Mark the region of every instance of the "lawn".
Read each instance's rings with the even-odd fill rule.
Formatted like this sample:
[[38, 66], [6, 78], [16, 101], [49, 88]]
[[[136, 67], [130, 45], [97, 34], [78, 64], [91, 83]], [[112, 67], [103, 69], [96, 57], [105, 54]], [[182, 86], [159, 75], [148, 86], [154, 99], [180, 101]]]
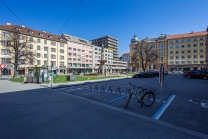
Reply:
[[[56, 76], [53, 76], [53, 83], [62, 83], [73, 82], [80, 81], [95, 80], [99, 80], [109, 78], [115, 78], [124, 77], [122, 76], [77, 76], [77, 80], [75, 81], [68, 81], [66, 77], [68, 75], [59, 75], [57, 79]], [[10, 81], [15, 82], [23, 82], [24, 79], [22, 78], [11, 78]], [[51, 81], [45, 81], [47, 82], [42, 82], [44, 85], [44, 83], [48, 83]]]

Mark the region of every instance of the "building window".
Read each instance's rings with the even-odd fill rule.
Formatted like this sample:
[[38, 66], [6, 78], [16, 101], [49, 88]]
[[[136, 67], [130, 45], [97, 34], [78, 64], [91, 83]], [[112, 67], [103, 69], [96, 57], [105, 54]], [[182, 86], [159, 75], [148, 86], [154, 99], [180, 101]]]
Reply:
[[205, 61], [200, 61], [200, 64], [203, 64], [204, 62]]
[[82, 52], [85, 52], [85, 50], [82, 50]]
[[40, 58], [41, 57], [40, 53], [37, 53], [37, 58]]
[[182, 50], [181, 53], [185, 53], [186, 52]]
[[203, 40], [203, 37], [200, 37], [200, 40]]
[[181, 61], [181, 64], [185, 64], [185, 61]]
[[81, 49], [78, 49], [78, 51], [81, 51]]
[[173, 51], [170, 51], [170, 54], [173, 54]]
[[180, 40], [175, 40], [176, 43], [180, 42], [178, 41]]
[[200, 58], [204, 58], [204, 56], [202, 55], [200, 55]]
[[41, 65], [41, 61], [39, 60], [37, 60], [37, 65]]
[[184, 59], [186, 57], [182, 56], [181, 55], [181, 59]]
[[175, 56], [175, 59], [179, 59], [179, 56]]
[[[197, 52], [197, 49], [194, 49], [194, 52]], [[201, 49], [200, 48], [200, 50], [201, 50]]]
[[174, 47], [179, 48], [179, 46], [177, 45]]
[[63, 67], [64, 66], [64, 62], [60, 62], [60, 66]]
[[41, 42], [40, 39], [37, 39], [37, 42], [40, 43]]
[[187, 39], [187, 42], [190, 42], [190, 39]]
[[40, 46], [38, 44], [37, 49], [37, 50], [41, 50]]
[[73, 58], [73, 61], [76, 61], [76, 58]]
[[179, 51], [175, 51], [177, 55], [179, 52]]
[[175, 64], [179, 64], [179, 61], [176, 61]]
[[64, 60], [64, 56], [60, 56], [60, 60]]
[[60, 49], [60, 53], [64, 53], [64, 49]]
[[190, 54], [189, 56], [188, 54], [187, 58], [191, 58]]
[[164, 58], [162, 57], [160, 57], [160, 61], [163, 62]]
[[72, 47], [69, 47], [68, 50], [72, 50]]
[[74, 51], [76, 51], [76, 48], [73, 48]]
[[181, 48], [184, 48], [186, 46], [182, 45], [181, 44]]
[[74, 54], [72, 55], [76, 57], [76, 53], [72, 53]]
[[51, 55], [51, 59], [56, 59], [56, 55]]
[[47, 54], [44, 54], [44, 58], [47, 58]]
[[187, 53], [190, 53], [192, 51], [188, 50], [187, 49]]
[[44, 61], [44, 65], [47, 66], [47, 61]]
[[44, 44], [47, 44], [47, 40], [44, 40]]
[[31, 44], [29, 45], [30, 49], [33, 49], [33, 45]]
[[194, 64], [197, 64], [199, 62], [197, 61], [193, 61]]
[[33, 37], [29, 37], [31, 38], [28, 40], [33, 41]]
[[56, 46], [56, 42], [52, 41], [51, 40], [51, 45]]
[[170, 56], [170, 59], [173, 59], [173, 56]]
[[203, 52], [203, 49], [200, 49], [200, 52]]
[[4, 55], [10, 55], [10, 51], [5, 49], [1, 49], [1, 54]]
[[160, 44], [160, 48], [164, 48], [164, 44]]
[[203, 43], [200, 43], [200, 46], [203, 46]]
[[198, 46], [196, 45], [198, 44], [193, 44], [194, 47]]
[[187, 47], [190, 47], [192, 45], [188, 44], [187, 43]]
[[71, 61], [72, 59], [73, 58], [69, 58], [67, 59]]
[[170, 40], [170, 44], [174, 43], [173, 42], [173, 40]]
[[2, 59], [1, 63], [8, 64], [12, 63], [11, 62], [11, 58], [2, 58]]
[[187, 64], [191, 64], [191, 61], [187, 61]]
[[164, 50], [160, 50], [160, 54], [164, 54]]
[[171, 62], [169, 63], [172, 65], [175, 63]]
[[51, 52], [56, 52], [56, 48], [51, 48]]
[[181, 42], [184, 42], [184, 39], [181, 39]]
[[64, 47], [64, 44], [62, 43], [60, 43], [60, 47]]
[[45, 47], [44, 45], [44, 51], [48, 51], [48, 47]]
[[195, 58], [197, 58], [197, 55], [192, 56]]
[[193, 41], [197, 41], [197, 38], [193, 38]]
[[68, 53], [69, 56], [73, 55], [71, 54], [73, 53]]

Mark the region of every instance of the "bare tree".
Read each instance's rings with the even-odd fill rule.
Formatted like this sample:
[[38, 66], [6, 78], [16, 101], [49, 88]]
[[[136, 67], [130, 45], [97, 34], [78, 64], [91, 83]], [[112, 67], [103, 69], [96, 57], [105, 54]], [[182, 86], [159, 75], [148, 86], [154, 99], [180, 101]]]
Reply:
[[34, 41], [30, 38], [30, 39], [25, 35], [18, 30], [16, 29], [12, 29], [10, 30], [9, 30], [2, 35], [1, 40], [2, 43], [7, 51], [7, 53], [9, 53], [11, 57], [11, 59], [10, 63], [14, 65], [14, 73], [13, 78], [17, 76], [17, 70], [20, 65], [33, 65], [35, 61], [34, 60], [36, 57], [36, 52], [32, 50], [32, 44], [29, 44]]
[[134, 63], [137, 68], [139, 64], [140, 66], [141, 64], [141, 66], [143, 70], [144, 71], [145, 71], [148, 65], [157, 61], [158, 56], [159, 56], [156, 47], [155, 49], [153, 45], [145, 45], [142, 43], [137, 43], [135, 47], [132, 49], [134, 49], [133, 51], [133, 55], [131, 57], [132, 62]]

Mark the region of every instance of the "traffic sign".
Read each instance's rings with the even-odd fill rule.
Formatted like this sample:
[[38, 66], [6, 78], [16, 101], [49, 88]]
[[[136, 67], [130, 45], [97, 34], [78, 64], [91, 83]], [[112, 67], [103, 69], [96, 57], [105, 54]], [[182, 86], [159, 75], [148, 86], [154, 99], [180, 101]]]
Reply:
[[4, 69], [6, 66], [6, 64], [0, 64], [0, 69]]

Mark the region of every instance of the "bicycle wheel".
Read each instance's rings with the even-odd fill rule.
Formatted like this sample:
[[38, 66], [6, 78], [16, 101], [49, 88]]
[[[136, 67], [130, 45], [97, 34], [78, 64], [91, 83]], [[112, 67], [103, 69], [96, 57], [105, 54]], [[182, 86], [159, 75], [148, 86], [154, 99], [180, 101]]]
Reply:
[[141, 99], [142, 104], [144, 104], [146, 106], [151, 106], [155, 101], [155, 96], [153, 92], [150, 91], [144, 94], [143, 95]]
[[132, 93], [130, 93], [127, 98], [126, 104], [125, 107], [126, 109], [128, 105], [132, 96]]

